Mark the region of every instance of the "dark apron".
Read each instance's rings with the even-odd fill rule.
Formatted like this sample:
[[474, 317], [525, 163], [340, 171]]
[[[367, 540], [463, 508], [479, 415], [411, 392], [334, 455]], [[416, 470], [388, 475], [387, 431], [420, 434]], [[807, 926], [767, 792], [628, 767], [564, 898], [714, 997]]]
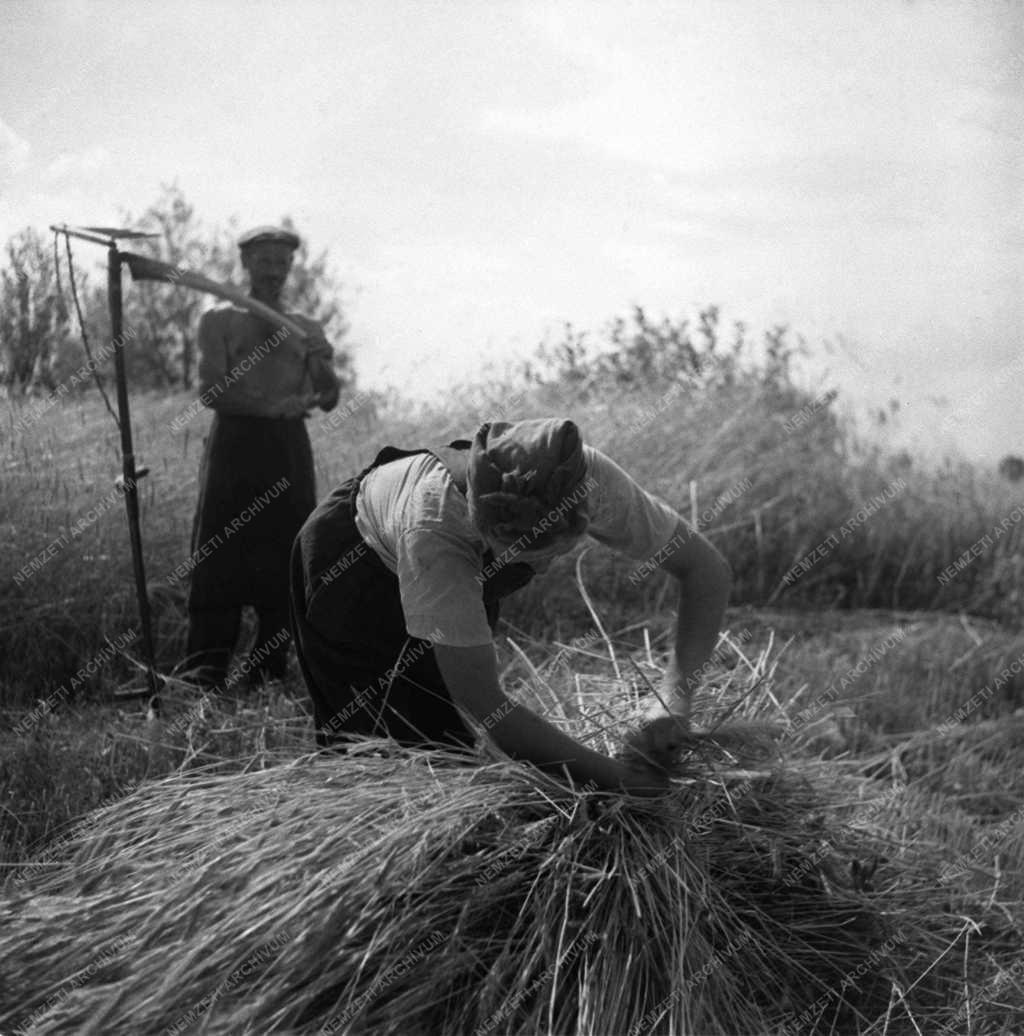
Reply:
[[200, 492], [192, 536], [193, 556], [207, 548], [192, 570], [189, 609], [195, 611], [251, 606], [282, 609], [288, 589], [289, 546], [316, 505], [315, 470], [308, 434], [303, 419], [246, 417], [215, 414], [206, 444], [200, 472]]
[[[404, 744], [472, 744], [473, 738], [456, 709], [438, 669], [431, 643], [407, 635], [398, 579], [360, 535], [355, 524], [356, 500], [361, 480], [375, 468], [400, 458], [431, 452], [445, 465], [459, 491], [465, 495], [468, 441], [459, 440], [446, 447], [405, 451], [386, 446], [366, 469], [326, 497], [305, 522], [294, 543], [291, 560], [291, 622], [300, 665], [313, 702], [318, 744], [324, 746], [343, 739], [346, 733], [389, 736]], [[513, 563], [499, 567], [483, 583], [482, 596], [492, 631], [498, 620], [500, 599], [529, 582], [535, 572], [527, 564]], [[483, 557], [483, 571], [492, 564], [495, 555], [488, 550]]]

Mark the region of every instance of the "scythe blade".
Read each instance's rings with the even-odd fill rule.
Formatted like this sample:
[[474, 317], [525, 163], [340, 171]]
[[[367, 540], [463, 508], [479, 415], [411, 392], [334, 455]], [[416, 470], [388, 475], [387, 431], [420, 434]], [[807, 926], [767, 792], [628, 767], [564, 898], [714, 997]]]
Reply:
[[81, 229], [113, 239], [131, 239], [156, 238], [160, 236], [158, 233], [139, 231], [123, 228], [117, 228], [86, 226]]
[[283, 327], [300, 339], [308, 339], [309, 331], [293, 319], [248, 295], [241, 290], [231, 285], [219, 283], [197, 273], [179, 269], [169, 264], [133, 253], [120, 252], [121, 259], [128, 265], [133, 281], [152, 280], [202, 291], [231, 302], [256, 314], [276, 325]]

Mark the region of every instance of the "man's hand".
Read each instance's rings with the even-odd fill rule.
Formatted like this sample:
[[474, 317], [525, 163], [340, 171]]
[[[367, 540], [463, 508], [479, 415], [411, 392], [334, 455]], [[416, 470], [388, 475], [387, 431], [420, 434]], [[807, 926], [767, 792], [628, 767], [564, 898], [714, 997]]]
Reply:
[[315, 393], [289, 395], [275, 405], [273, 416], [283, 418], [309, 417], [311, 411], [318, 401]]
[[319, 323], [307, 318], [302, 318], [302, 324], [306, 328], [305, 345], [308, 356], [327, 360], [329, 363], [333, 358], [333, 348], [327, 339], [323, 328]]
[[327, 340], [321, 327], [310, 321], [310, 327], [306, 342], [308, 370], [315, 394], [313, 404], [326, 412], [333, 410], [338, 402], [340, 394], [340, 383], [334, 368], [334, 350]]
[[334, 351], [332, 347], [322, 333], [314, 337], [307, 338], [307, 345], [308, 355], [312, 358], [318, 358], [329, 362], [333, 361]]
[[315, 393], [313, 397], [315, 405], [326, 412], [330, 411], [337, 405], [340, 395], [340, 387], [336, 382], [332, 387]]

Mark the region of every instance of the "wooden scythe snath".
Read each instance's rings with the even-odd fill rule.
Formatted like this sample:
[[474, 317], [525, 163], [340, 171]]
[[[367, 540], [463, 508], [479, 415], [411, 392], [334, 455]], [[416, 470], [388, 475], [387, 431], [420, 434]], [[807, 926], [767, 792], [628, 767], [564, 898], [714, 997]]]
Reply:
[[121, 439], [122, 473], [116, 484], [122, 490], [125, 500], [145, 666], [152, 710], [159, 715], [161, 681], [156, 671], [152, 627], [143, 556], [137, 480], [149, 472], [147, 468], [137, 469], [135, 465], [124, 353], [121, 271], [121, 257], [117, 247], [117, 239], [134, 239], [159, 236], [131, 230], [100, 227], [75, 228], [62, 225], [50, 227], [53, 232], [107, 246], [108, 252], [108, 300], [111, 323], [111, 334], [115, 365], [119, 430]]
[[132, 437], [126, 372], [124, 356], [121, 263], [127, 264], [133, 280], [153, 280], [202, 291], [232, 302], [284, 328], [299, 339], [308, 338], [308, 330], [292, 319], [234, 287], [144, 256], [117, 250], [117, 241], [150, 238], [160, 235], [120, 228], [71, 226], [50, 226], [54, 232], [105, 246], [108, 250], [108, 298], [117, 388], [117, 400], [123, 469], [117, 485], [124, 492], [143, 647], [151, 709], [159, 715], [161, 680], [156, 671], [152, 624], [144, 566], [137, 480], [149, 473], [147, 468], [136, 469]]

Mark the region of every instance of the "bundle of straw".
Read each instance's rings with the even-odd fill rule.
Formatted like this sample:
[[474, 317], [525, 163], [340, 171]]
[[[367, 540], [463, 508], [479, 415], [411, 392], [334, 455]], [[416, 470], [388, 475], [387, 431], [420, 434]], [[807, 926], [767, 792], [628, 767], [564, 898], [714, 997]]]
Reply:
[[438, 752], [402, 751], [385, 742], [366, 741], [344, 756], [309, 756], [256, 772], [182, 775], [143, 786], [93, 819], [50, 873], [9, 885], [0, 906], [0, 1032], [14, 1026], [40, 1033], [473, 1033], [702, 1034], [902, 1031], [895, 1018], [934, 1018], [949, 971], [941, 963], [958, 924], [921, 900], [927, 880], [909, 853], [888, 876], [885, 897], [849, 885], [836, 861], [864, 857], [878, 842], [822, 822], [828, 770], [803, 773], [714, 774], [682, 781], [670, 796], [647, 801], [566, 789], [523, 765]]

